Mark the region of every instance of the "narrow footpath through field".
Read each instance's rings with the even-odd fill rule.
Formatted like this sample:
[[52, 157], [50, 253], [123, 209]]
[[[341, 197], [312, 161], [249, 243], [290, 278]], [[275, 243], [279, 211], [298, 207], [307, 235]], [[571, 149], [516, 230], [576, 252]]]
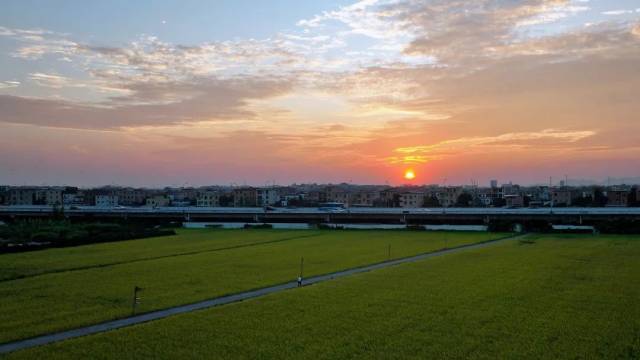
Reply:
[[[295, 280], [289, 282], [211, 299], [195, 303], [173, 307], [89, 326], [7, 343], [0, 345], [0, 354], [29, 348], [74, 338], [108, 331], [164, 318], [171, 316], [254, 298], [290, 289], [296, 288], [299, 284]], [[469, 244], [460, 246], [382, 262], [303, 279], [303, 286], [309, 285], [334, 279], [406, 263], [413, 262], [469, 249], [477, 249], [501, 242], [521, 237], [527, 235], [513, 235], [502, 238], [489, 240], [479, 243]]]

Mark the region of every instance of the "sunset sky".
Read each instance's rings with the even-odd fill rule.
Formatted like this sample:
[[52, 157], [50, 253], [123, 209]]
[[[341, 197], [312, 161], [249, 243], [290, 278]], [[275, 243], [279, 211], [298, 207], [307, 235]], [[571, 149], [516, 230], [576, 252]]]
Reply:
[[553, 178], [595, 179], [640, 176], [640, 0], [481, 0], [245, 1], [46, 1], [4, 0], [0, 9], [0, 184], [104, 185], [113, 184], [141, 186], [337, 182], [403, 184], [406, 169], [416, 171], [412, 183], [467, 184], [473, 179], [483, 185], [495, 178], [501, 182], [544, 183]]

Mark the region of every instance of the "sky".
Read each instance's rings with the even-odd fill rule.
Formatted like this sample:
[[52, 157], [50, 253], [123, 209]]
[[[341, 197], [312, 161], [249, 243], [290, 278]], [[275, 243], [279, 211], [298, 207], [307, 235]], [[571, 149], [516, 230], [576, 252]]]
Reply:
[[[394, 0], [156, 1], [4, 0], [0, 14], [0, 184], [172, 186], [315, 183], [406, 184], [488, 184], [490, 179], [525, 184], [546, 183], [551, 179], [598, 179], [640, 176], [640, 0]], [[402, 177], [409, 168], [416, 174], [412, 181]]]

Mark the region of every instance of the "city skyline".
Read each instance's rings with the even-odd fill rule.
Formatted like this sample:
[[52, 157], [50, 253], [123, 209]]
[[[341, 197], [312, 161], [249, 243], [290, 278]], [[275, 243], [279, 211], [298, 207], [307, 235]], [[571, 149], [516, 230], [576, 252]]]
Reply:
[[[490, 179], [523, 184], [548, 184], [549, 179], [591, 179], [601, 183], [609, 177], [638, 179], [640, 166], [640, 104], [637, 100], [640, 83], [640, 3], [632, 0], [418, 1], [384, 0], [305, 2], [284, 0], [265, 3], [242, 1], [232, 3], [123, 1], [101, 3], [6, 1], [0, 19], [0, 184], [99, 186], [113, 184], [151, 187], [181, 185], [293, 183], [434, 184], [488, 184]], [[408, 169], [415, 171], [412, 179], [403, 178]]]

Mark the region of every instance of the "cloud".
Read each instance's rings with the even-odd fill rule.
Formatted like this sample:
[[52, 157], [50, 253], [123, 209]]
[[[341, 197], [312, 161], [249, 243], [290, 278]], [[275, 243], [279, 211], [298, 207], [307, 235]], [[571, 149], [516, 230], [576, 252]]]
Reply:
[[608, 10], [610, 11], [605, 11], [601, 13], [604, 15], [616, 16], [619, 15], [631, 14], [635, 11], [631, 10]]
[[471, 151], [477, 152], [488, 151], [494, 153], [498, 151], [505, 151], [512, 152], [517, 149], [521, 150], [533, 148], [557, 149], [566, 147], [581, 140], [594, 136], [596, 132], [591, 130], [573, 131], [566, 131], [551, 129], [546, 129], [536, 132], [524, 132], [500, 134], [495, 136], [477, 137], [465, 137], [441, 141], [434, 144], [395, 148], [394, 152], [401, 154], [383, 158], [390, 164], [418, 164], [460, 155], [460, 154]]
[[401, 18], [401, 10], [395, 9], [392, 5], [397, 1], [371, 0], [361, 0], [351, 5], [342, 7], [338, 10], [325, 12], [310, 19], [301, 20], [296, 25], [308, 28], [314, 28], [326, 26], [333, 22], [339, 23], [345, 25], [348, 29], [348, 33], [362, 35], [377, 39], [391, 39], [412, 36], [412, 30], [410, 24]]
[[0, 81], [0, 90], [12, 88], [20, 86], [21, 83], [18, 81]]
[[36, 83], [41, 86], [55, 88], [60, 88], [73, 85], [73, 81], [66, 77], [54, 74], [36, 73], [29, 74], [29, 78]]
[[67, 39], [68, 34], [54, 32], [49, 30], [41, 29], [25, 29], [11, 28], [0, 26], [0, 36], [12, 38], [20, 42], [21, 46], [17, 50], [12, 53], [12, 56], [19, 58], [32, 60], [39, 59], [46, 54], [55, 54], [61, 56], [69, 56], [75, 53], [79, 44]]
[[545, 139], [549, 139], [554, 140], [559, 143], [573, 143], [591, 136], [596, 135], [595, 131], [590, 130], [580, 131], [563, 131], [551, 129], [545, 129], [538, 132], [530, 132], [510, 133], [487, 137], [476, 137], [462, 138], [444, 141], [431, 145], [424, 145], [408, 147], [403, 147], [395, 149], [396, 152], [408, 154], [417, 153], [428, 153], [437, 149], [474, 146], [501, 146], [505, 145], [510, 146], [517, 145], [528, 146], [534, 141]]
[[[422, 29], [419, 36], [414, 39], [406, 50], [407, 53], [417, 53], [433, 55], [447, 65], [470, 65], [479, 58], [494, 56], [495, 48], [502, 48], [513, 42], [522, 40], [516, 29], [520, 27], [555, 21], [577, 12], [588, 10], [584, 5], [577, 5], [570, 1], [556, 0], [536, 0], [512, 2], [503, 2], [492, 0], [476, 0], [474, 1], [436, 1], [423, 4], [413, 11], [407, 11], [405, 17], [416, 27]], [[399, 6], [406, 6], [402, 2]]]
[[[166, 83], [163, 89], [157, 89], [152, 85], [140, 85], [132, 89], [135, 93], [117, 105], [110, 104], [80, 104], [62, 100], [39, 99], [5, 95], [0, 95], [0, 122], [83, 129], [110, 129], [141, 126], [167, 125], [214, 120], [220, 120], [240, 118], [252, 118], [257, 115], [245, 109], [248, 100], [275, 96], [289, 90], [291, 84], [285, 80], [263, 79], [247, 79], [228, 81], [214, 80], [186, 85], [178, 84], [174, 87]], [[161, 94], [166, 97], [168, 91], [191, 95], [164, 103], [144, 104], [146, 99], [151, 98], [156, 101]]]

